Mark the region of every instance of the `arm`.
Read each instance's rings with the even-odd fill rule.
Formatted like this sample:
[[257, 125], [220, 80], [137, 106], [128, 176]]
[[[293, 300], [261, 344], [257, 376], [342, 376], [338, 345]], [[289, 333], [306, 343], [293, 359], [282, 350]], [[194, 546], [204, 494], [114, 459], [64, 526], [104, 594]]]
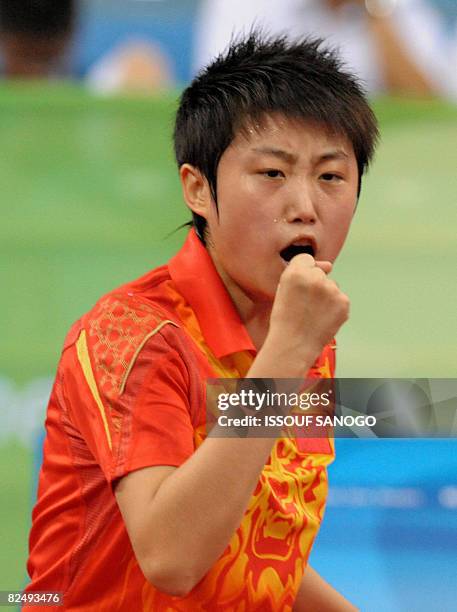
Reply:
[[[259, 475], [267, 460], [275, 441], [272, 437], [247, 439], [208, 437], [188, 460], [178, 468], [167, 466], [150, 467], [132, 472], [120, 480], [115, 490], [116, 498], [124, 519], [136, 556], [147, 579], [159, 589], [172, 595], [183, 596], [198, 582], [223, 552], [241, 521], [258, 479]], [[252, 378], [273, 377], [284, 377], [292, 370], [288, 365], [283, 371], [270, 359], [274, 354], [278, 360], [278, 355], [267, 346], [259, 355], [248, 374]], [[302, 355], [301, 361], [307, 369], [312, 365], [315, 357]], [[305, 373], [300, 367], [289, 376], [303, 377]]]
[[355, 607], [320, 576], [320, 575], [307, 564], [304, 574], [293, 608], [294, 612], [356, 612], [357, 608]]
[[194, 587], [222, 553], [242, 520], [243, 514], [255, 487], [259, 474], [269, 455], [274, 439], [258, 439], [254, 440], [236, 439], [208, 438], [190, 458], [178, 468], [163, 466], [147, 468], [130, 473], [120, 481], [116, 489], [116, 497], [125, 521], [135, 554], [146, 578], [160, 590], [175, 596], [185, 596]]
[[[263, 467], [267, 460], [275, 440], [271, 438], [234, 439], [208, 437], [188, 460], [178, 468], [163, 466], [146, 468], [129, 474], [118, 483], [115, 493], [138, 561], [147, 579], [159, 589], [172, 595], [184, 596], [195, 586], [223, 552], [241, 521]], [[269, 334], [248, 374], [251, 378], [302, 378], [323, 347], [335, 334], [348, 315], [348, 299], [314, 262], [309, 255], [295, 257], [281, 279], [271, 317]], [[297, 304], [296, 317], [291, 310], [292, 303]]]

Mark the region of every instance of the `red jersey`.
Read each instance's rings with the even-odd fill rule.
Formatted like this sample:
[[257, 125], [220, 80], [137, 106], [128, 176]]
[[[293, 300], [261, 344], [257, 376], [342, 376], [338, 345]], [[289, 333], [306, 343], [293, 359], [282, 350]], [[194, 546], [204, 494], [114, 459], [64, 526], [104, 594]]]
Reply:
[[[65, 606], [42, 610], [115, 611], [291, 611], [323, 512], [327, 490], [326, 466], [333, 458], [333, 445], [328, 439], [310, 440], [278, 439], [262, 472], [243, 519], [223, 554], [202, 580], [186, 597], [178, 598], [159, 592], [143, 575], [134, 554], [113, 491], [113, 484], [131, 471], [150, 466], [164, 465], [181, 466], [205, 439], [205, 384], [208, 377], [244, 377], [256, 354], [255, 348], [204, 246], [192, 229], [183, 248], [169, 263], [104, 296], [92, 310], [75, 323], [66, 338], [47, 412], [43, 465], [40, 473], [37, 502], [33, 512], [28, 569], [31, 580], [26, 591], [63, 591]], [[334, 346], [327, 346], [308, 375], [312, 377], [334, 377]], [[29, 609], [38, 612], [39, 605]]]

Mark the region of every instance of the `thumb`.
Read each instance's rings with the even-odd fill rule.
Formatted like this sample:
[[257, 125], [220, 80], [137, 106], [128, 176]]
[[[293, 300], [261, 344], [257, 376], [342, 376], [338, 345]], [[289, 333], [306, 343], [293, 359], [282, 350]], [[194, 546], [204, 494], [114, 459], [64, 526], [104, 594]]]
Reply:
[[331, 262], [327, 261], [319, 261], [315, 260], [315, 265], [325, 272], [327, 274], [329, 274], [332, 270], [333, 266]]

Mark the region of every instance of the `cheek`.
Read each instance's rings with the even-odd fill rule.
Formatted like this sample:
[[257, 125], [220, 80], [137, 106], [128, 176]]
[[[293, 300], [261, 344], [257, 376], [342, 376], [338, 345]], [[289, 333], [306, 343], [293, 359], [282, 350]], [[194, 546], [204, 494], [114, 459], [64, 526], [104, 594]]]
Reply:
[[221, 207], [219, 217], [214, 216], [211, 220], [217, 234], [220, 238], [230, 242], [232, 248], [243, 249], [250, 248], [253, 250], [268, 241], [268, 237], [271, 236], [275, 226], [274, 220], [275, 216], [274, 211], [270, 210], [265, 201], [261, 199], [252, 197], [246, 197], [246, 193], [239, 193], [228, 203], [226, 200]]
[[269, 215], [264, 211], [255, 210], [247, 205], [245, 209], [235, 211], [233, 207], [229, 214], [221, 215], [219, 222], [215, 227], [214, 244], [220, 263], [232, 279], [242, 286], [251, 286], [253, 278], [260, 279], [265, 273], [265, 262], [271, 262], [271, 238], [275, 225], [273, 214]]
[[354, 210], [354, 205], [350, 205], [342, 206], [337, 209], [336, 208], [326, 224], [329, 241], [328, 245], [333, 257], [337, 256], [341, 249], [347, 236], [352, 221]]
[[338, 230], [345, 235], [349, 228], [353, 218], [354, 208], [352, 204], [347, 206], [342, 207], [335, 216], [334, 220], [334, 224], [337, 229]]

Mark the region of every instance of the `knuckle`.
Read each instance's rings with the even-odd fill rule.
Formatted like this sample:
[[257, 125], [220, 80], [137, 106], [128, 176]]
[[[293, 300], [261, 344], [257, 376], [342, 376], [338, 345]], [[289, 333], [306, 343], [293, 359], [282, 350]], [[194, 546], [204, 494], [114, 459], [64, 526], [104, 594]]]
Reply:
[[325, 273], [321, 269], [317, 267], [314, 267], [310, 269], [309, 274], [310, 278], [311, 278], [315, 279], [316, 283], [318, 281], [324, 281], [328, 280]]
[[347, 295], [343, 293], [342, 295], [341, 293], [341, 300], [343, 305], [349, 310], [350, 304], [350, 300], [348, 296]]
[[288, 268], [286, 271], [287, 276], [286, 277], [289, 282], [295, 285], [303, 281], [302, 276], [302, 275], [299, 270], [295, 267], [293, 268]]

